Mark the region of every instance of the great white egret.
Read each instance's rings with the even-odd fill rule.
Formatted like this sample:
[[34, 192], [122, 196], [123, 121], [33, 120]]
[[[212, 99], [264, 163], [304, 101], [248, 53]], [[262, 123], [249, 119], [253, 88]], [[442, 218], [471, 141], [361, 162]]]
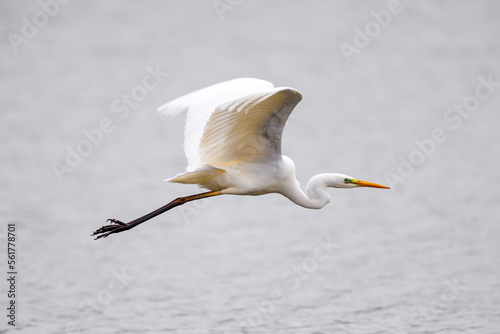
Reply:
[[113, 219], [108, 219], [112, 224], [101, 227], [93, 233], [97, 239], [128, 230], [166, 211], [190, 201], [224, 194], [243, 195], [260, 195], [270, 193], [282, 194], [296, 204], [306, 208], [319, 209], [329, 203], [330, 197], [326, 190], [327, 187], [342, 188], [372, 187], [390, 189], [385, 186], [361, 180], [342, 174], [326, 173], [313, 176], [303, 192], [295, 176], [295, 166], [292, 160], [281, 153], [281, 141], [283, 128], [294, 107], [301, 101], [302, 96], [296, 89], [285, 87], [276, 88], [270, 82], [251, 78], [240, 78], [209, 86], [178, 98], [161, 106], [158, 110], [162, 114], [172, 116], [187, 112], [184, 147], [188, 162], [187, 171], [167, 180], [171, 182], [190, 184], [196, 184], [211, 191], [184, 197], [180, 197], [160, 208], [142, 217], [126, 223]]

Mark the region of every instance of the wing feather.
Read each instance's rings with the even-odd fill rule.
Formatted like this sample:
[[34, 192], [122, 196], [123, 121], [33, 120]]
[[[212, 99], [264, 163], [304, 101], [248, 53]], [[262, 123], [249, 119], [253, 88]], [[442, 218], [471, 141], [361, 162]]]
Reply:
[[255, 161], [281, 158], [281, 138], [283, 129], [290, 114], [296, 105], [303, 98], [299, 92], [291, 88], [272, 88], [233, 100], [219, 106], [211, 115], [205, 127], [198, 150], [202, 163], [220, 167], [238, 161]]
[[211, 115], [217, 107], [228, 102], [243, 96], [275, 87], [271, 83], [263, 80], [250, 78], [239, 78], [216, 84], [196, 91], [180, 97], [161, 106], [158, 110], [163, 115], [175, 116], [183, 112], [187, 112], [185, 131], [184, 149], [188, 162], [187, 170], [192, 171], [205, 165], [200, 158], [199, 147], [205, 127]]

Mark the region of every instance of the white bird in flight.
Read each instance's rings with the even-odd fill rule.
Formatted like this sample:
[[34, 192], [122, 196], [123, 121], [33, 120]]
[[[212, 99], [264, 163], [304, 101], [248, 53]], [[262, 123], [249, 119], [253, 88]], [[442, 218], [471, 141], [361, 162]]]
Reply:
[[239, 78], [216, 84], [185, 95], [163, 105], [158, 110], [161, 114], [173, 116], [186, 112], [184, 151], [188, 161], [187, 171], [167, 180], [173, 183], [196, 184], [210, 191], [185, 197], [180, 197], [160, 208], [142, 217], [126, 223], [113, 219], [107, 219], [113, 223], [102, 227], [93, 233], [97, 239], [130, 229], [162, 213], [187, 202], [213, 196], [229, 194], [236, 195], [261, 195], [271, 193], [280, 193], [296, 204], [306, 208], [319, 209], [325, 206], [331, 200], [326, 187], [344, 188], [371, 187], [389, 189], [385, 186], [365, 181], [358, 180], [348, 175], [332, 173], [324, 173], [313, 176], [303, 192], [295, 176], [295, 166], [292, 160], [281, 153], [282, 132], [286, 122], [293, 109], [302, 100], [302, 96], [296, 89], [285, 87], [276, 87], [271, 83], [263, 80], [250, 78]]

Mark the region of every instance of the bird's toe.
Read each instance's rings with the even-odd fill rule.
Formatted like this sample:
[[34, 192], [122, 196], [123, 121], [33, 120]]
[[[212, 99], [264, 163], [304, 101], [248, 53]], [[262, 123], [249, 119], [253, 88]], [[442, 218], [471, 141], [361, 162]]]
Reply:
[[119, 220], [113, 219], [107, 219], [106, 222], [110, 221], [111, 222], [115, 224], [122, 225], [122, 226], [126, 225], [126, 224]]

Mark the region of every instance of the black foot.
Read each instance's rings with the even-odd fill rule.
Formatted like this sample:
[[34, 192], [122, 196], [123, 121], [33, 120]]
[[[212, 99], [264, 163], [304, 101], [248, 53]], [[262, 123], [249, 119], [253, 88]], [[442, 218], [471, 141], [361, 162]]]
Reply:
[[121, 220], [111, 219], [107, 219], [106, 222], [110, 221], [110, 222], [120, 225], [126, 225], [126, 224], [120, 221]]
[[110, 235], [110, 234], [122, 232], [127, 230], [131, 228], [132, 227], [128, 225], [118, 220], [112, 219], [108, 219], [106, 220], [115, 224], [104, 226], [97, 230], [93, 232], [92, 236], [98, 235], [95, 239], [96, 240], [100, 238], [104, 238]]

